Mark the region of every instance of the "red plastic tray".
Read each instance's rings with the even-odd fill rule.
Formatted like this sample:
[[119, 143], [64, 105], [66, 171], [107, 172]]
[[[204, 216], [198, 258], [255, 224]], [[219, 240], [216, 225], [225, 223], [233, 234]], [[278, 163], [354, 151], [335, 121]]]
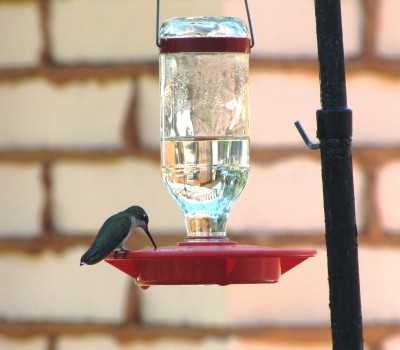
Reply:
[[240, 245], [235, 242], [197, 242], [193, 243], [182, 242], [174, 246], [159, 247], [157, 250], [149, 249], [128, 252], [124, 258], [121, 252], [115, 259], [112, 253], [104, 260], [134, 278], [136, 283], [143, 288], [147, 288], [153, 285], [206, 285], [215, 284], [220, 285], [266, 283], [276, 283], [282, 275], [308, 258], [316, 255], [316, 250], [311, 249], [301, 250], [276, 249], [262, 246]]

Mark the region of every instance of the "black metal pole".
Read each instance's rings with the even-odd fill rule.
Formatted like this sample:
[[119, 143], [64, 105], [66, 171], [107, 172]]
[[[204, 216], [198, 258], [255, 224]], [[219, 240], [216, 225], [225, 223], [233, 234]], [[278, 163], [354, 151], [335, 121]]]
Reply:
[[363, 339], [358, 260], [357, 231], [355, 216], [354, 192], [351, 147], [352, 125], [352, 112], [347, 107], [344, 56], [340, 0], [315, 0], [315, 8], [317, 32], [319, 68], [320, 73], [321, 109], [317, 111], [317, 136], [320, 141], [326, 236], [329, 282], [331, 319], [333, 350], [358, 350], [363, 349]]

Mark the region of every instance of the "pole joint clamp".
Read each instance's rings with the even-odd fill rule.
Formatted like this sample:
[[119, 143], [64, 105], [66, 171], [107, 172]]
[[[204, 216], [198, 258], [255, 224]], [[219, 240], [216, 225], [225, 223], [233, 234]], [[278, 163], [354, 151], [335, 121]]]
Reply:
[[318, 139], [337, 138], [351, 138], [352, 134], [352, 111], [346, 107], [344, 108], [332, 110], [328, 109], [323, 109], [317, 110], [316, 114], [317, 118], [317, 135]]

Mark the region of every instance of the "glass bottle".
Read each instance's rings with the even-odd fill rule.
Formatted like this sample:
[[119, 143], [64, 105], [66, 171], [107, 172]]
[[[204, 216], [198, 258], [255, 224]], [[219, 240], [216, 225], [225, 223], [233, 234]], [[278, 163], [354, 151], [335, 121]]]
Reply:
[[227, 221], [231, 208], [247, 183], [249, 168], [249, 66], [250, 38], [248, 29], [242, 20], [231, 17], [177, 17], [165, 21], [160, 29], [160, 57], [161, 131], [161, 170], [164, 183], [169, 192], [179, 205], [185, 217], [187, 234], [186, 241], [227, 241], [226, 230]]

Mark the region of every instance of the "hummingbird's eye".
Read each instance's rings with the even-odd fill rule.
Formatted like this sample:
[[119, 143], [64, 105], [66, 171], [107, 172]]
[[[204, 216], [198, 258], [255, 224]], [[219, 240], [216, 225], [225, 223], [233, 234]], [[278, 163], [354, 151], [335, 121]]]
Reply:
[[145, 213], [142, 217], [142, 220], [145, 221], [146, 225], [149, 221], [149, 219], [147, 215]]

